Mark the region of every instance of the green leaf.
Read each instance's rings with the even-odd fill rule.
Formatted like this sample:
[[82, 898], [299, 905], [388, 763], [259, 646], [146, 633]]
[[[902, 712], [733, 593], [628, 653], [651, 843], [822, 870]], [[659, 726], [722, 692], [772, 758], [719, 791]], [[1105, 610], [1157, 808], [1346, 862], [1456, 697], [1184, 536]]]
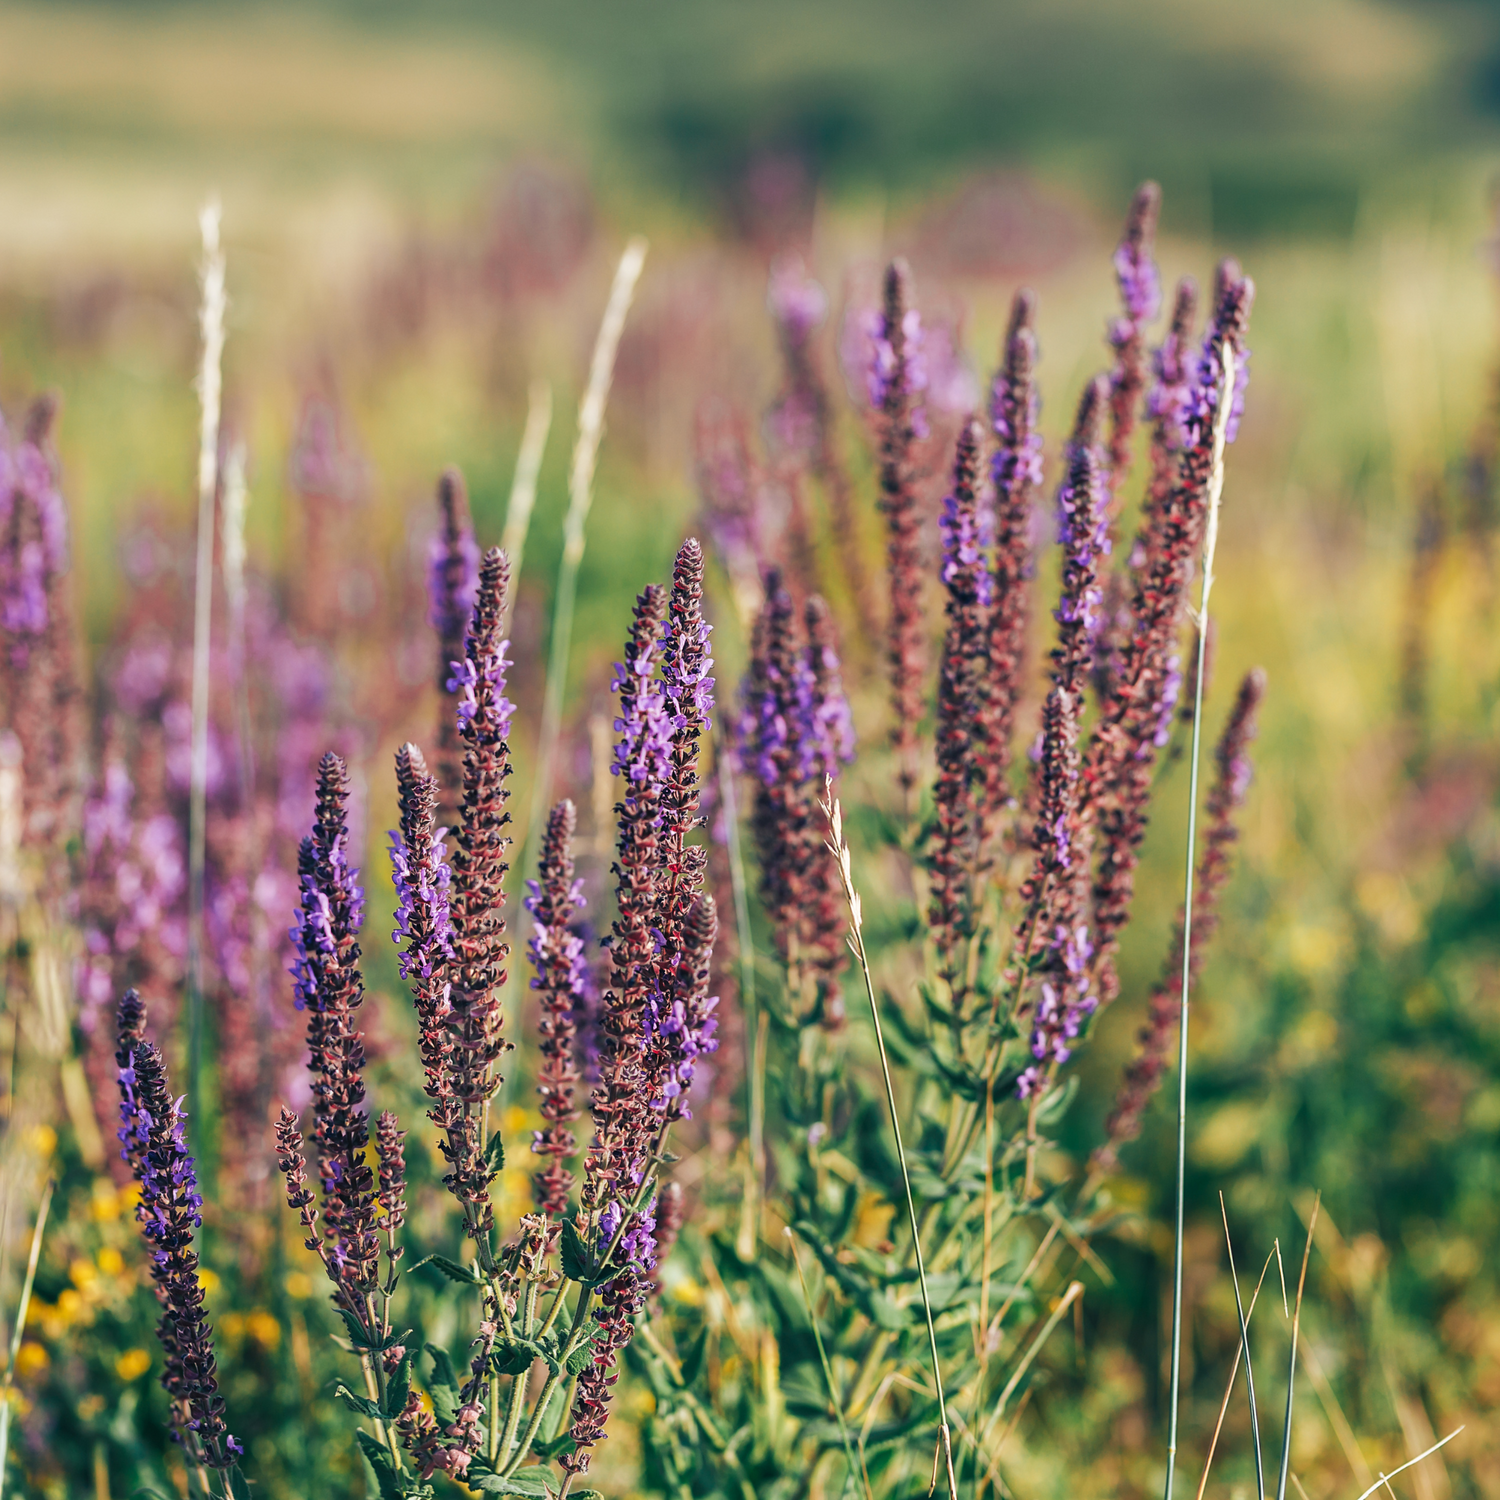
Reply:
[[440, 1426], [446, 1427], [453, 1423], [459, 1401], [459, 1382], [448, 1352], [439, 1346], [428, 1344], [425, 1348], [433, 1363], [433, 1371], [428, 1383], [428, 1388]]
[[619, 1268], [612, 1264], [596, 1267], [595, 1258], [584, 1241], [575, 1220], [566, 1220], [563, 1225], [561, 1244], [561, 1260], [565, 1277], [587, 1287], [596, 1287], [606, 1284], [618, 1274]]
[[505, 1163], [505, 1150], [501, 1131], [497, 1129], [491, 1136], [484, 1153], [484, 1162], [491, 1180], [503, 1170]]
[[[531, 1451], [543, 1459], [549, 1461], [576, 1451], [576, 1445], [569, 1431], [547, 1441], [533, 1440]], [[576, 1495], [578, 1491], [571, 1491], [570, 1495]]]
[[341, 1383], [335, 1387], [335, 1396], [342, 1401], [351, 1410], [370, 1419], [380, 1419], [383, 1415], [382, 1410], [376, 1401], [351, 1391], [348, 1387]]
[[593, 1361], [593, 1343], [602, 1331], [600, 1325], [596, 1324], [584, 1333], [581, 1342], [567, 1357], [564, 1367], [570, 1376], [579, 1375]]
[[403, 1491], [388, 1451], [373, 1436], [362, 1429], [357, 1429], [356, 1438], [362, 1453], [374, 1475], [381, 1500], [403, 1500]]
[[1077, 1092], [1079, 1085], [1079, 1076], [1075, 1071], [1068, 1078], [1063, 1086], [1050, 1092], [1039, 1105], [1036, 1116], [1038, 1124], [1050, 1127], [1059, 1121], [1065, 1113]]
[[400, 1360], [396, 1369], [389, 1378], [387, 1383], [384, 1406], [384, 1413], [392, 1421], [396, 1420], [405, 1409], [410, 1391], [410, 1383], [412, 1359], [410, 1353], [406, 1353]]
[[872, 1292], [864, 1301], [863, 1309], [879, 1327], [891, 1332], [900, 1332], [907, 1326], [907, 1313], [885, 1293], [877, 1290]]
[[251, 1500], [251, 1491], [248, 1482], [237, 1465], [231, 1465], [226, 1475], [228, 1490], [231, 1500]]
[[683, 1386], [689, 1388], [695, 1385], [703, 1369], [706, 1353], [708, 1330], [706, 1325], [681, 1359], [681, 1377]]
[[502, 1375], [518, 1375], [529, 1369], [537, 1359], [549, 1359], [549, 1351], [537, 1342], [517, 1336], [502, 1336], [497, 1339], [490, 1356], [491, 1366], [495, 1373]]
[[591, 1286], [594, 1272], [593, 1259], [584, 1243], [574, 1220], [569, 1219], [563, 1223], [561, 1241], [561, 1262], [565, 1277], [586, 1286]]
[[532, 1466], [517, 1470], [509, 1476], [508, 1481], [513, 1494], [543, 1497], [553, 1493], [555, 1476], [549, 1468], [538, 1466]]
[[484, 1285], [484, 1279], [476, 1267], [463, 1265], [443, 1255], [434, 1253], [427, 1256], [411, 1267], [412, 1272], [431, 1263], [450, 1280], [464, 1285]]
[[464, 1481], [469, 1488], [491, 1494], [525, 1497], [529, 1500], [547, 1500], [556, 1493], [553, 1483], [555, 1477], [550, 1469], [536, 1466], [520, 1469], [511, 1475], [503, 1477], [492, 1472], [473, 1477], [474, 1469], [472, 1465]]

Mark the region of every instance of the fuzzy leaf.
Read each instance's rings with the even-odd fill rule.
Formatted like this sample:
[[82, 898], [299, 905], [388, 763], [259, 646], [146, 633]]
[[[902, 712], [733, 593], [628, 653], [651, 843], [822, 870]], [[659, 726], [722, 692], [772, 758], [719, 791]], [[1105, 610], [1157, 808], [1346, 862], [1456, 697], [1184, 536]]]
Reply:
[[585, 1285], [592, 1273], [592, 1261], [574, 1220], [565, 1220], [562, 1227], [561, 1244], [561, 1260], [564, 1276]]
[[357, 1429], [356, 1436], [361, 1452], [375, 1476], [381, 1500], [402, 1500], [403, 1491], [388, 1451], [373, 1436], [362, 1429]]
[[505, 1478], [492, 1472], [473, 1477], [473, 1466], [464, 1480], [469, 1488], [491, 1494], [526, 1497], [530, 1500], [545, 1500], [555, 1494], [552, 1470], [536, 1466], [524, 1468]]
[[490, 1357], [491, 1367], [495, 1373], [503, 1375], [516, 1375], [528, 1370], [536, 1360], [549, 1358], [548, 1350], [535, 1341], [516, 1336], [502, 1337], [497, 1339]]
[[476, 1268], [463, 1265], [443, 1255], [434, 1253], [427, 1256], [411, 1267], [412, 1272], [429, 1264], [433, 1265], [449, 1279], [457, 1283], [467, 1285], [484, 1285], [484, 1280]]
[[602, 1331], [600, 1325], [595, 1324], [592, 1328], [588, 1329], [583, 1336], [581, 1343], [566, 1358], [565, 1367], [570, 1376], [579, 1375], [593, 1361], [593, 1343]]
[[491, 1180], [503, 1170], [505, 1163], [505, 1149], [501, 1131], [497, 1129], [491, 1136], [484, 1153], [484, 1162]]
[[341, 1383], [335, 1387], [335, 1395], [351, 1410], [370, 1419], [380, 1419], [383, 1414], [379, 1404], [370, 1398], [359, 1395]]
[[433, 1363], [433, 1370], [428, 1382], [428, 1389], [440, 1426], [445, 1427], [453, 1423], [459, 1401], [459, 1382], [448, 1352], [439, 1346], [428, 1344], [425, 1348]]
[[387, 1383], [384, 1406], [384, 1415], [392, 1421], [396, 1420], [405, 1409], [410, 1391], [412, 1356], [408, 1352], [400, 1360], [396, 1369], [389, 1378]]

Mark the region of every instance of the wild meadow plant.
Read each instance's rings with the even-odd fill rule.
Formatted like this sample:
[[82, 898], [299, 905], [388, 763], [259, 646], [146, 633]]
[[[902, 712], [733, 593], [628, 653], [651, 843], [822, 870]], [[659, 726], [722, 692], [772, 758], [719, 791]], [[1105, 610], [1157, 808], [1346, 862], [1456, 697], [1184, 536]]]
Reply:
[[[410, 1187], [407, 1122], [369, 1103], [360, 810], [350, 755], [308, 753], [323, 725], [320, 693], [281, 696], [273, 762], [214, 713], [214, 675], [143, 628], [114, 667], [101, 775], [82, 810], [78, 898], [56, 910], [85, 933], [81, 1046], [101, 1116], [114, 1111], [158, 1303], [169, 1419], [196, 1494], [242, 1494], [246, 1482], [218, 1374], [197, 1245], [202, 1147], [167, 1079], [177, 991], [216, 996], [217, 1066], [189, 1042], [184, 1062], [217, 1073], [216, 1187], [248, 1212], [239, 1250], [249, 1265], [266, 1260], [270, 1212], [249, 1165], [273, 1157], [308, 1252], [329, 1282], [367, 1485], [384, 1497], [430, 1495], [452, 1480], [480, 1493], [575, 1496], [627, 1402], [646, 1487], [674, 1495], [904, 1494], [939, 1477], [951, 1495], [1004, 1491], [1003, 1459], [1047, 1343], [1084, 1291], [1072, 1268], [1099, 1263], [1089, 1242], [1114, 1216], [1108, 1177], [1159, 1083], [1228, 871], [1264, 678], [1246, 677], [1220, 740], [1204, 851], [1134, 1062], [1088, 1169], [1073, 1175], [1052, 1138], [1077, 1089], [1070, 1063], [1121, 986], [1118, 965], [1157, 775], [1190, 725], [1196, 782], [1217, 498], [1244, 401], [1252, 285], [1232, 260], [1220, 265], [1202, 338], [1185, 281], [1156, 349], [1155, 186], [1137, 194], [1114, 262], [1123, 308], [1107, 330], [1112, 365], [1083, 389], [1046, 506], [1034, 295], [1017, 293], [984, 411], [954, 410], [953, 339], [924, 323], [910, 269], [894, 261], [876, 307], [851, 314], [887, 551], [884, 601], [858, 545], [857, 485], [844, 469], [815, 341], [828, 299], [796, 264], [777, 263], [769, 300], [786, 364], [762, 466], [733, 422], [699, 455], [712, 559], [689, 538], [668, 581], [639, 593], [613, 682], [613, 891], [588, 888], [571, 799], [532, 812], [534, 880], [512, 883], [510, 565], [501, 548], [481, 553], [458, 471], [444, 474], [426, 584], [441, 692], [431, 765], [413, 742], [395, 752], [394, 939], [413, 1010], [416, 1055], [383, 1066], [419, 1079], [452, 1218]], [[37, 749], [73, 695], [63, 632], [49, 626], [57, 502], [40, 422], [6, 460], [4, 665], [15, 763], [64, 776], [83, 740]], [[571, 603], [613, 355], [644, 249], [633, 245], [616, 283], [581, 428], [539, 758], [555, 759]], [[515, 905], [523, 908], [537, 1044], [525, 1054], [539, 1127], [507, 1140]], [[750, 622], [749, 662], [737, 696], [716, 690], [708, 637], [715, 559]], [[294, 656], [286, 632], [241, 582], [239, 679], [266, 648]], [[45, 849], [72, 792], [18, 778], [21, 838]], [[881, 622], [885, 720], [857, 755], [856, 711], [877, 697], [869, 651], [840, 643]], [[353, 505], [326, 423], [310, 436], [300, 471]], [[533, 1160], [530, 1207], [507, 1216], [501, 1178], [520, 1143]], [[1045, 655], [1032, 665], [1049, 531], [1060, 563]], [[1121, 543], [1138, 424], [1149, 455], [1134, 539]], [[286, 953], [298, 1025], [261, 992], [269, 956]], [[112, 1052], [100, 1021], [112, 992], [139, 980], [163, 1045], [152, 1045], [136, 988], [119, 1003]], [[714, 1136], [740, 1084], [748, 1139]], [[258, 924], [278, 900], [293, 920], [284, 950]], [[455, 1224], [448, 1251], [406, 1264], [407, 1238], [438, 1241]], [[1194, 577], [1200, 580], [1197, 653], [1183, 670]], [[283, 881], [288, 808], [305, 832]], [[674, 1140], [714, 1165], [679, 1174]], [[277, 1100], [273, 1151], [261, 1123]], [[926, 475], [948, 476], [937, 507]]]
[[[866, 387], [887, 540], [886, 670], [890, 748], [861, 779], [875, 801], [832, 800], [855, 747], [827, 609], [791, 556], [767, 577], [741, 700], [736, 754], [752, 786], [750, 824], [777, 982], [756, 987], [770, 1019], [768, 1046], [752, 1058], [751, 1095], [764, 1091], [771, 1160], [753, 1255], [722, 1232], [701, 1249], [703, 1270], [728, 1288], [732, 1312], [672, 1351], [654, 1320], [630, 1351], [657, 1399], [645, 1429], [648, 1474], [666, 1492], [688, 1494], [902, 1493], [940, 1479], [953, 1492], [1004, 1488], [997, 1460], [1018, 1415], [1011, 1400], [1083, 1284], [1065, 1278], [1045, 1311], [1062, 1255], [1093, 1261], [1087, 1241], [1111, 1213], [1102, 1175], [1156, 1087], [1181, 994], [1156, 1006], [1090, 1174], [1070, 1181], [1048, 1139], [1077, 1086], [1067, 1069], [1099, 1010], [1119, 995], [1116, 954], [1129, 919], [1154, 778], [1180, 722], [1190, 593], [1243, 403], [1252, 286], [1231, 260], [1218, 269], [1207, 332], [1194, 347], [1192, 283], [1183, 283], [1159, 351], [1148, 360], [1145, 332], [1161, 310], [1152, 243], [1159, 195], [1151, 184], [1137, 196], [1115, 262], [1124, 308], [1109, 330], [1114, 366], [1084, 388], [1056, 481], [1054, 512], [1062, 570], [1037, 735], [1019, 755], [1044, 477], [1036, 382], [1035, 298], [1017, 295], [985, 415], [958, 421], [938, 528], [941, 556], [930, 561], [923, 483], [941, 414], [926, 411], [931, 372], [910, 270], [894, 262], [866, 326]], [[1226, 871], [1264, 679], [1250, 674], [1224, 734], [1194, 910], [1199, 920], [1196, 966]], [[721, 458], [706, 499], [729, 572], [756, 526], [753, 480], [724, 478]], [[849, 917], [889, 1093], [873, 1092], [842, 985]], [[1149, 470], [1136, 538], [1127, 552], [1117, 546], [1134, 425], [1149, 422]], [[861, 910], [862, 869], [894, 859], [907, 895]], [[935, 576], [943, 598], [944, 632], [933, 663], [927, 614]], [[806, 363], [789, 370], [788, 389], [807, 385]], [[1163, 992], [1186, 949], [1180, 932]]]

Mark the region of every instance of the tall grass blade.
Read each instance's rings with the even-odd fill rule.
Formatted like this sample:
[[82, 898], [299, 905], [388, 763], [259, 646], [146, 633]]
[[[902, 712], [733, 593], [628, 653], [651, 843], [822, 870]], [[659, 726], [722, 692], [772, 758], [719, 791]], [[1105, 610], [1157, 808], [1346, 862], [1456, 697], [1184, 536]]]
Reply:
[[44, 1189], [38, 1211], [14, 1327], [10, 1341], [4, 1375], [0, 1383], [0, 1496], [3, 1496], [8, 1456], [8, 1443], [12, 1409], [11, 1398], [16, 1362], [21, 1345], [41, 1249], [42, 1241], [55, 1184], [50, 1178]]
[[545, 379], [532, 379], [529, 386], [527, 417], [513, 475], [501, 545], [510, 562], [512, 584], [505, 602], [502, 631], [507, 636], [522, 568], [524, 550], [535, 500], [539, 472], [552, 419], [553, 403], [551, 386]]
[[[1218, 1417], [1206, 1457], [1195, 1500], [1203, 1500], [1213, 1459], [1231, 1398], [1240, 1363], [1248, 1347], [1247, 1342], [1242, 1342], [1241, 1346], [1237, 1348]], [[1275, 1250], [1266, 1259], [1249, 1306], [1244, 1316], [1245, 1328], [1242, 1332], [1247, 1332], [1249, 1321], [1253, 1315], [1264, 1280]], [[1238, 1287], [1236, 1282], [1236, 1292], [1238, 1297]]]
[[189, 907], [187, 969], [188, 1011], [187, 1085], [189, 1130], [201, 1131], [203, 1020], [203, 941], [206, 838], [206, 797], [214, 540], [222, 389], [222, 358], [225, 335], [225, 260], [220, 244], [221, 208], [213, 199], [199, 213], [202, 244], [200, 321], [201, 357], [196, 386], [201, 408], [197, 476], [198, 496], [191, 701], [191, 744], [189, 822]]
[[1002, 1390], [985, 1430], [985, 1438], [1005, 1411], [1006, 1405], [1044, 1346], [1069, 1309], [1085, 1290], [1081, 1282], [1073, 1281], [1035, 1337]]
[[733, 767], [727, 732], [722, 732], [716, 743], [716, 761], [727, 836], [726, 840], [735, 911], [739, 962], [740, 995], [750, 1061], [747, 1071], [747, 1142], [746, 1178], [736, 1252], [747, 1263], [753, 1258], [760, 1196], [765, 1178], [764, 1122], [765, 1026], [757, 1005], [755, 952], [737, 811]]
[[1450, 1442], [1465, 1430], [1466, 1424], [1458, 1426], [1454, 1431], [1396, 1469], [1388, 1475], [1382, 1472], [1376, 1480], [1356, 1500], [1366, 1500], [1378, 1490], [1388, 1485], [1389, 1480], [1426, 1459]]
[[1308, 1264], [1321, 1198], [1320, 1192], [1314, 1203], [1308, 1226], [1292, 1319], [1292, 1334], [1289, 1362], [1283, 1437], [1277, 1492], [1277, 1500], [1285, 1500], [1288, 1479], [1292, 1430], [1294, 1388], [1301, 1312]]
[[941, 1454], [944, 1462], [950, 1500], [957, 1500], [957, 1484], [953, 1466], [951, 1436], [920, 1231], [899, 1121], [899, 1115], [873, 982], [863, 941], [861, 900], [852, 880], [852, 856], [843, 836], [842, 811], [830, 777], [826, 779], [826, 800], [819, 804], [827, 820], [830, 836], [826, 845], [835, 858], [850, 916], [849, 948], [859, 963], [871, 1011], [886, 1094], [901, 1172], [929, 1340], [940, 1422]]
[[1262, 1449], [1258, 1424], [1258, 1413], [1253, 1380], [1253, 1364], [1248, 1338], [1248, 1319], [1243, 1305], [1233, 1256], [1232, 1245], [1222, 1191], [1220, 1198], [1229, 1261], [1241, 1333], [1241, 1347], [1245, 1363], [1248, 1399], [1257, 1474], [1257, 1496], [1264, 1498], [1265, 1489]]
[[647, 251], [647, 240], [638, 236], [630, 240], [619, 262], [594, 349], [586, 393], [580, 408], [569, 479], [569, 507], [564, 520], [564, 545], [554, 606], [548, 667], [527, 837], [527, 851], [537, 849], [542, 825], [551, 803], [552, 772], [560, 729], [576, 597], [577, 576], [585, 545], [586, 523], [592, 501], [594, 474], [617, 350]]
[[1235, 387], [1235, 353], [1231, 341], [1223, 344], [1223, 384], [1214, 426], [1213, 461], [1208, 490], [1200, 601], [1196, 616], [1198, 648], [1190, 764], [1189, 815], [1186, 845], [1183, 926], [1183, 960], [1179, 1014], [1179, 1066], [1169, 1430], [1164, 1500], [1172, 1500], [1178, 1432], [1181, 1362], [1189, 1006], [1197, 819], [1201, 756], [1203, 686], [1205, 674], [1209, 598], [1214, 580], [1214, 565], [1224, 473], [1224, 452]]

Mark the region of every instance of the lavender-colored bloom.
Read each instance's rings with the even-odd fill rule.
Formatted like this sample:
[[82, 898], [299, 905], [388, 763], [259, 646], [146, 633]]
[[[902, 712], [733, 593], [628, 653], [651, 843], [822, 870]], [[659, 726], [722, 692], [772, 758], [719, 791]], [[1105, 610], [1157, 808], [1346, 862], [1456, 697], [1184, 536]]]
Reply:
[[713, 949], [717, 933], [717, 913], [713, 897], [705, 893], [696, 898], [683, 925], [683, 947], [665, 990], [660, 985], [645, 1007], [645, 1036], [649, 1067], [653, 1082], [652, 1106], [670, 1121], [692, 1118], [687, 1097], [694, 1079], [697, 1057], [717, 1051], [717, 1020], [712, 1014], [718, 998], [706, 995], [712, 972]]
[[348, 774], [341, 759], [330, 752], [321, 761], [313, 833], [302, 841], [298, 863], [302, 902], [291, 937], [299, 959], [294, 966], [298, 1008], [307, 1010], [317, 1172], [323, 1189], [326, 1262], [344, 1305], [360, 1317], [364, 1294], [376, 1286], [378, 1246], [374, 1224], [374, 1179], [366, 1159], [369, 1123], [362, 1072], [365, 1060], [362, 1034], [356, 1029], [356, 1013], [364, 999], [358, 940], [364, 897], [348, 857]]
[[853, 762], [856, 749], [856, 736], [852, 713], [843, 688], [836, 629], [830, 610], [821, 596], [810, 596], [804, 611], [809, 640], [806, 671], [807, 689], [798, 691], [798, 702], [806, 702], [809, 716], [803, 736], [802, 774], [821, 788], [828, 777], [837, 778], [843, 765]]
[[196, 1167], [184, 1140], [185, 1115], [181, 1100], [172, 1099], [161, 1053], [141, 1038], [146, 1014], [132, 991], [121, 1004], [117, 1058], [125, 1058], [119, 1069], [123, 1153], [141, 1189], [135, 1214], [151, 1255], [151, 1275], [163, 1315], [157, 1330], [165, 1354], [162, 1383], [172, 1401], [174, 1434], [195, 1461], [217, 1469], [228, 1468], [242, 1449], [226, 1428], [210, 1328], [205, 1320], [198, 1257], [193, 1247], [193, 1231], [201, 1226], [202, 1199], [197, 1186]]
[[640, 1271], [648, 1271], [654, 1267], [656, 1259], [656, 1198], [640, 1212], [629, 1216], [618, 1200], [611, 1200], [600, 1217], [597, 1253], [602, 1259], [608, 1252], [622, 1223], [628, 1221], [628, 1226], [615, 1247], [615, 1258]]
[[943, 547], [943, 560], [940, 573], [941, 581], [950, 587], [962, 578], [973, 591], [974, 601], [980, 608], [988, 608], [993, 601], [993, 579], [988, 569], [983, 566], [985, 545], [984, 528], [972, 493], [956, 486], [944, 499], [939, 524]]
[[[432, 977], [434, 968], [453, 955], [449, 892], [452, 871], [444, 858], [446, 829], [435, 829], [428, 848], [417, 855], [415, 865], [399, 830], [389, 830], [391, 847], [389, 851], [398, 903], [392, 940], [409, 944], [399, 960], [401, 976], [408, 979], [414, 971], [424, 978]], [[424, 918], [420, 922], [414, 921], [419, 905]]]
[[[1183, 675], [1180, 655], [1174, 654], [1167, 659], [1165, 674], [1157, 709], [1158, 715], [1151, 741], [1153, 747], [1159, 749], [1164, 748], [1170, 740], [1172, 725], [1183, 686]], [[1144, 745], [1136, 749], [1137, 756], [1146, 754]]]
[[767, 307], [784, 337], [800, 345], [825, 321], [829, 309], [828, 294], [819, 283], [808, 275], [799, 255], [788, 253], [777, 257], [772, 266], [767, 295]]
[[467, 656], [450, 663], [452, 674], [447, 682], [447, 691], [457, 695], [456, 716], [461, 725], [472, 721], [478, 711], [478, 691], [481, 675], [494, 688], [495, 698], [491, 732], [497, 740], [507, 739], [516, 707], [504, 694], [510, 662], [509, 657], [510, 641], [500, 640], [495, 650], [486, 653], [477, 661]]
[[[1202, 446], [1212, 432], [1221, 399], [1225, 344], [1232, 343], [1235, 357], [1234, 387], [1225, 432], [1225, 444], [1232, 444], [1237, 437], [1249, 380], [1250, 351], [1243, 337], [1243, 327], [1254, 286], [1242, 277], [1237, 264], [1229, 259], [1219, 267], [1215, 296], [1216, 316], [1200, 347], [1193, 383], [1186, 402], [1186, 443]], [[1242, 286], [1250, 289], [1238, 294], [1245, 311], [1241, 312], [1230, 294]], [[1230, 304], [1235, 309], [1227, 321], [1221, 309]]]
[[480, 552], [471, 524], [465, 524], [452, 536], [435, 532], [428, 542], [428, 621], [444, 640], [454, 636], [461, 640], [477, 595]]
[[610, 689], [620, 696], [620, 712], [613, 725], [618, 736], [610, 771], [626, 778], [628, 798], [636, 787], [661, 788], [670, 773], [673, 727], [666, 708], [666, 695], [654, 685], [655, 652], [647, 649], [628, 664], [616, 663]]
[[1092, 446], [1085, 436], [1076, 436], [1069, 446], [1070, 475], [1057, 494], [1058, 542], [1067, 555], [1067, 564], [1081, 577], [1087, 575], [1089, 580], [1073, 592], [1065, 591], [1054, 616], [1061, 623], [1081, 622], [1086, 630], [1093, 631], [1098, 625], [1102, 590], [1095, 580], [1100, 559], [1111, 554], [1106, 522], [1098, 506], [1098, 493], [1084, 476], [1089, 470]]
[[37, 442], [25, 439], [11, 451], [0, 431], [0, 629], [11, 637], [11, 655], [21, 664], [26, 658], [28, 638], [40, 637], [49, 625], [52, 581], [68, 567], [68, 533], [66, 509], [55, 482], [52, 465]]
[[1138, 193], [1124, 237], [1115, 251], [1112, 262], [1127, 317], [1136, 324], [1153, 321], [1160, 311], [1161, 289], [1159, 270], [1151, 253], [1160, 194], [1154, 183], [1146, 183]]

